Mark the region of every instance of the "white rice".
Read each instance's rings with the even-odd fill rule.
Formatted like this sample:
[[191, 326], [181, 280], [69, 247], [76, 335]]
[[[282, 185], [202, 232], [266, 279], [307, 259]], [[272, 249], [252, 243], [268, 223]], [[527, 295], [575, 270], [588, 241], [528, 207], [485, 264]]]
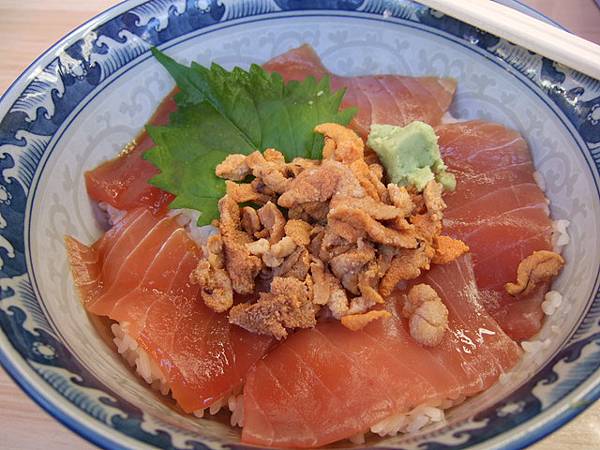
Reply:
[[[561, 219], [553, 221], [552, 229], [553, 227], [552, 238], [553, 246], [555, 250], [560, 253], [563, 247], [569, 243], [570, 239], [568, 234], [567, 229], [570, 223], [568, 220]], [[546, 190], [546, 183], [544, 178], [541, 172], [535, 171], [534, 170], [533, 177], [536, 183], [543, 192], [547, 191]], [[547, 197], [546, 200], [549, 207], [550, 201]], [[548, 213], [549, 215], [549, 208]]]
[[239, 395], [230, 395], [228, 402], [228, 407], [231, 412], [230, 423], [233, 426], [243, 427], [244, 421], [244, 410], [243, 395], [241, 394]]
[[547, 339], [543, 340], [522, 341], [521, 346], [526, 353], [535, 354], [540, 352], [545, 349], [549, 347], [551, 343], [551, 339]]
[[441, 120], [442, 124], [448, 124], [457, 123], [465, 121], [464, 119], [459, 119], [453, 116], [450, 112], [451, 111], [446, 111], [442, 117]]
[[389, 436], [393, 436], [399, 433], [413, 433], [429, 425], [443, 423], [445, 419], [444, 409], [423, 405], [415, 408], [407, 413], [398, 414], [392, 415], [382, 420], [371, 427], [369, 431], [382, 437]]
[[[554, 251], [561, 253], [563, 248], [571, 241], [568, 233], [569, 221], [564, 219], [553, 220], [552, 227], [552, 235], [551, 237]], [[552, 290], [546, 293], [541, 307], [545, 315], [550, 316], [554, 314], [562, 304], [562, 295], [557, 291]], [[541, 172], [535, 171], [533, 176], [537, 184], [542, 191], [546, 192], [546, 182]], [[546, 198], [548, 205], [550, 204], [550, 200]]]
[[220, 412], [223, 408], [227, 406], [229, 398], [229, 396], [226, 396], [217, 400], [213, 403], [207, 408], [194, 411], [193, 415], [198, 418], [203, 418], [207, 413], [211, 415], [215, 415]]
[[137, 343], [127, 332], [128, 324], [124, 322], [123, 324], [115, 323], [111, 325], [111, 330], [115, 336], [113, 341], [117, 347], [118, 351], [129, 364], [131, 367], [135, 367], [137, 373], [149, 384], [155, 389], [161, 392], [161, 394], [166, 395], [170, 392], [170, 387], [164, 375], [160, 369], [149, 356], [145, 350], [139, 347]]
[[168, 216], [178, 216], [178, 223], [182, 226], [184, 226], [186, 230], [199, 247], [203, 247], [206, 245], [207, 241], [210, 236], [218, 233], [218, 229], [211, 225], [197, 226], [197, 222], [201, 213], [198, 211], [190, 209], [174, 209], [169, 211]]
[[521, 342], [521, 346], [524, 350], [525, 354], [523, 358], [527, 358], [527, 360], [534, 362], [536, 366], [540, 365], [545, 361], [547, 356], [545, 350], [551, 346], [552, 340], [549, 338]]
[[500, 375], [498, 381], [501, 385], [505, 386], [511, 382], [512, 380], [512, 374], [510, 373], [503, 373], [501, 374]]
[[536, 171], [533, 172], [533, 177], [536, 183], [543, 192], [547, 191], [546, 190], [546, 185], [545, 180], [543, 176], [540, 172]]
[[125, 216], [127, 212], [123, 210], [120, 210], [105, 202], [99, 202], [98, 205], [99, 209], [105, 213], [108, 222], [110, 226], [112, 226], [117, 223]]
[[569, 220], [560, 219], [553, 222], [552, 242], [556, 252], [560, 253], [564, 246], [570, 243], [570, 238], [568, 232], [568, 228], [570, 224]]
[[508, 372], [501, 374], [498, 381], [501, 386], [516, 385], [530, 378], [535, 372], [546, 360], [548, 356], [548, 349], [552, 346], [553, 336], [548, 337], [548, 332], [538, 336], [538, 338], [527, 341], [522, 341], [520, 344], [524, 354], [518, 364]]
[[556, 312], [562, 303], [563, 296], [558, 291], [552, 290], [545, 294], [543, 302], [541, 306], [543, 311], [547, 316], [551, 316]]
[[[406, 413], [396, 414], [390, 416], [380, 421], [371, 427], [369, 431], [381, 437], [394, 436], [400, 433], [413, 433], [429, 426], [445, 424], [445, 415], [444, 410], [465, 400], [465, 396], [458, 399], [452, 400], [447, 400], [440, 408], [424, 405], [419, 406]], [[359, 433], [348, 438], [349, 441], [355, 444], [364, 444], [366, 441], [366, 433]]]
[[352, 436], [347, 439], [351, 442], [351, 443], [360, 445], [365, 443], [366, 442], [365, 435], [364, 433], [359, 433], [357, 434]]

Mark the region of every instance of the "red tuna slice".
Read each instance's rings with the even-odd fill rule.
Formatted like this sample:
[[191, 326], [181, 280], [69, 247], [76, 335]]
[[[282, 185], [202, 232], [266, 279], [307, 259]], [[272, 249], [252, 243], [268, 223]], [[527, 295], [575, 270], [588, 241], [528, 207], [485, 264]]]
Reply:
[[[148, 180], [158, 173], [158, 169], [149, 162], [142, 158], [143, 153], [155, 145], [149, 135], [144, 131], [135, 139], [133, 147], [116, 158], [102, 164], [92, 170], [85, 173], [86, 190], [93, 201], [107, 203], [120, 210], [130, 210], [140, 207], [150, 208], [155, 212], [163, 211], [174, 198], [171, 194], [149, 184]], [[170, 113], [175, 111], [176, 107], [172, 93], [164, 99], [149, 123], [153, 125], [164, 125], [168, 123]]]
[[504, 288], [505, 283], [515, 280], [519, 262], [536, 250], [551, 250], [552, 221], [548, 215], [548, 206], [544, 194], [534, 180], [534, 168], [532, 158], [526, 143], [519, 133], [499, 125], [480, 121], [443, 125], [437, 128], [439, 143], [444, 160], [457, 178], [457, 189], [445, 196], [448, 207], [444, 217], [445, 233], [463, 240], [470, 246], [476, 278], [486, 308], [508, 335], [517, 340], [529, 339], [540, 330], [544, 316], [541, 306], [547, 285], [541, 287], [527, 298], [517, 299], [509, 295]]
[[310, 46], [306, 44], [273, 58], [262, 66], [267, 70], [280, 73], [286, 81], [295, 80], [302, 80], [310, 75], [318, 79], [329, 73], [332, 86], [335, 89], [347, 88], [341, 107], [357, 107], [358, 111], [350, 126], [364, 138], [368, 135], [371, 123], [382, 123], [403, 126], [413, 121], [418, 120], [434, 125], [439, 124], [444, 113], [448, 110], [456, 89], [456, 81], [449, 78], [423, 77], [411, 77], [396, 75], [384, 75], [345, 77], [332, 74], [324, 67], [318, 55]]
[[70, 237], [66, 238], [67, 250], [76, 287], [88, 311], [118, 321], [149, 355], [161, 370], [172, 390], [172, 395], [184, 411], [191, 412], [205, 408], [240, 386], [249, 368], [266, 353], [271, 342], [269, 338], [252, 334], [229, 324], [226, 315], [215, 313], [206, 307], [198, 295], [198, 287], [189, 283], [189, 276], [201, 256], [200, 250], [173, 218], [155, 215], [144, 209], [136, 209], [128, 214], [90, 248]]
[[406, 319], [401, 318], [395, 306], [391, 306], [392, 318], [371, 323], [361, 331], [352, 332], [337, 322], [321, 323], [314, 328], [297, 332], [255, 365], [248, 375], [244, 390], [244, 426], [242, 436], [244, 442], [257, 445], [291, 447], [318, 447], [364, 432], [381, 420], [391, 415], [407, 412], [420, 404], [439, 405], [445, 400], [478, 393], [493, 384], [503, 372], [510, 370], [523, 354], [518, 345], [507, 336], [480, 304], [470, 258], [466, 256], [448, 265], [434, 267], [420, 282], [430, 283], [438, 292], [449, 309], [449, 329], [440, 345], [433, 348], [422, 347], [410, 337]]

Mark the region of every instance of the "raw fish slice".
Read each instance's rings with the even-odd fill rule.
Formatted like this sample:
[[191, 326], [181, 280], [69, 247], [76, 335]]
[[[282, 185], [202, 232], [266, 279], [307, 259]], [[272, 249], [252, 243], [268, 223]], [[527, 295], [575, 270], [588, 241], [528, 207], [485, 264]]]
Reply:
[[[107, 270], [103, 270], [106, 289], [95, 301], [87, 304], [88, 311], [98, 315], [109, 315], [115, 302], [132, 290], [138, 287], [143, 279], [144, 275], [164, 243], [178, 227], [175, 217], [166, 217], [157, 222], [128, 253], [120, 263], [113, 262], [114, 268], [118, 268], [118, 272], [114, 275]], [[110, 262], [110, 257], [106, 257], [106, 264]], [[122, 252], [128, 247], [124, 245]], [[127, 232], [127, 236], [133, 235]], [[133, 230], [135, 224], [130, 228]]]
[[190, 264], [197, 263], [199, 252], [198, 248], [188, 238], [186, 231], [179, 227], [164, 243], [146, 272], [141, 284], [146, 289], [178, 294], [182, 286], [186, 286], [186, 279], [181, 279], [195, 267], [190, 268]]
[[157, 220], [148, 210], [144, 210], [123, 232], [118, 234], [110, 249], [102, 259], [103, 269], [103, 282], [109, 286], [114, 282], [115, 278], [121, 269], [123, 263], [132, 250], [138, 246], [139, 242], [138, 238], [146, 236], [149, 231], [156, 225]]
[[[465, 216], [472, 220], [479, 220], [492, 217], [526, 207], [534, 206], [546, 211], [546, 217], [548, 216], [546, 198], [536, 183], [521, 183], [505, 186], [493, 188], [491, 183], [484, 188], [478, 190], [486, 192], [481, 195], [468, 199], [463, 197], [463, 189], [471, 188], [473, 191], [477, 188], [471, 184], [467, 185], [468, 181], [464, 182], [459, 179], [458, 183], [465, 186], [458, 186], [456, 191], [447, 195], [448, 201], [453, 205], [446, 210], [445, 215], [449, 220], [456, 218], [463, 220]], [[459, 197], [461, 201], [459, 205], [458, 201]]]
[[[184, 296], [162, 296], [155, 301], [149, 309], [145, 327], [139, 338], [139, 344], [159, 361], [170, 361], [161, 366], [171, 385], [173, 396], [186, 412], [191, 412], [205, 408], [230, 392], [241, 384], [243, 373], [237, 370], [238, 365], [243, 365], [246, 370], [254, 361], [239, 361], [230, 341], [230, 335], [233, 331], [225, 315], [216, 314], [203, 305], [201, 300]], [[258, 337], [257, 344], [269, 340]], [[249, 344], [255, 336], [248, 334]], [[202, 398], [197, 398], [198, 391], [202, 392]], [[262, 356], [262, 352], [254, 358]], [[175, 310], [177, 314], [171, 314]]]
[[[149, 298], [157, 292], [172, 295], [177, 295], [177, 291], [181, 290], [180, 285], [187, 286], [187, 280], [178, 280], [183, 276], [190, 273], [194, 266], [190, 267], [191, 264], [196, 264], [198, 259], [196, 255], [198, 251], [195, 245], [191, 245], [184, 229], [178, 229], [167, 239], [147, 270], [139, 286], [111, 303], [109, 298], [104, 308], [108, 316], [119, 322], [128, 322], [128, 332], [133, 338], [137, 338], [144, 327], [149, 309]], [[196, 297], [194, 292], [191, 297]], [[190, 258], [188, 253], [192, 253]]]
[[[177, 225], [176, 219], [133, 211], [119, 223], [128, 224], [113, 233], [109, 232], [91, 248], [67, 236], [66, 242], [76, 286], [84, 302], [93, 305], [93, 310], [119, 322], [148, 354], [163, 373], [178, 404], [188, 413], [202, 409], [239, 388], [249, 368], [266, 353], [271, 343], [271, 338], [251, 334], [228, 323], [226, 315], [217, 314], [209, 310], [198, 296], [198, 286], [189, 283], [189, 276], [201, 256], [201, 252], [183, 229]], [[119, 266], [112, 284], [105, 282], [103, 267], [110, 255]], [[113, 248], [100, 259], [98, 248]], [[117, 256], [117, 243], [108, 243], [111, 238], [121, 243]], [[135, 246], [124, 245], [131, 241], [138, 242]], [[148, 227], [146, 219], [153, 221]]]
[[461, 189], [461, 196], [465, 202], [468, 202], [493, 193], [498, 190], [504, 188], [509, 188], [517, 185], [530, 184], [535, 182], [532, 176], [534, 169], [532, 162], [525, 162], [504, 166], [491, 170], [479, 169], [463, 170], [457, 167], [457, 164], [453, 164], [452, 170], [456, 177], [463, 185]]
[[[440, 405], [445, 399], [455, 399], [463, 395], [474, 395], [494, 383], [501, 373], [509, 370], [521, 358], [521, 349], [502, 330], [480, 305], [470, 259], [464, 257], [446, 266], [435, 266], [420, 282], [427, 282], [435, 286], [449, 309], [449, 328], [441, 344], [434, 348], [426, 348], [416, 343], [409, 335], [407, 322], [391, 302], [392, 318], [373, 322], [360, 331], [352, 332], [336, 322], [320, 323], [316, 328], [298, 331], [266, 356], [249, 372], [244, 389], [244, 424], [242, 440], [249, 444], [290, 447], [309, 447], [320, 446], [364, 432], [381, 420], [393, 414], [404, 413], [421, 404]], [[399, 305], [403, 297], [401, 293], [395, 293]]]
[[[468, 239], [475, 239], [479, 238], [484, 241], [497, 233], [508, 233], [518, 238], [523, 236], [523, 230], [527, 228], [526, 236], [539, 233], [547, 229], [546, 220], [548, 216], [548, 211], [546, 203], [542, 205], [537, 204], [518, 207], [498, 215], [486, 215], [481, 213], [484, 209], [479, 210], [474, 218], [469, 218], [465, 221], [457, 214], [452, 211], [451, 218], [445, 217], [444, 224], [457, 232], [460, 232], [462, 236]], [[487, 243], [493, 245], [493, 240], [487, 240]]]
[[102, 288], [101, 279], [101, 262], [99, 259], [98, 252], [93, 248], [86, 246], [70, 236], [65, 236], [65, 244], [70, 264], [71, 271], [75, 287], [81, 301], [85, 305], [95, 299], [100, 293]]
[[102, 261], [105, 254], [109, 252], [124, 230], [141, 216], [145, 211], [140, 209], [131, 212], [130, 214], [111, 229], [91, 248], [82, 244], [72, 237], [66, 236], [65, 243], [77, 292], [83, 304], [87, 305], [98, 297], [102, 289]]
[[500, 322], [504, 324], [503, 327], [507, 335], [516, 336], [520, 339], [526, 339], [523, 330], [540, 330], [543, 324], [544, 315], [540, 307], [544, 294], [550, 289], [550, 283], [543, 283], [534, 292], [516, 302], [506, 303], [507, 302], [499, 303], [497, 299], [488, 299], [486, 303], [486, 309]]
[[541, 327], [544, 315], [541, 306], [547, 287], [539, 289], [526, 299], [516, 299], [505, 292], [504, 284], [515, 279], [519, 262], [536, 250], [551, 250], [552, 221], [548, 215], [548, 206], [544, 194], [535, 182], [533, 162], [526, 143], [519, 134], [500, 125], [478, 121], [441, 125], [436, 129], [443, 158], [450, 170], [456, 174], [458, 182], [456, 191], [445, 196], [448, 207], [444, 217], [445, 233], [463, 240], [470, 246], [477, 283], [486, 309], [513, 339], [521, 340], [528, 339], [537, 333]]
[[[496, 291], [503, 291], [507, 279], [516, 278], [516, 268], [523, 259], [531, 254], [530, 248], [543, 248], [547, 243], [545, 230], [539, 231], [530, 229], [519, 235], [514, 235], [514, 241], [508, 241], [509, 233], [499, 227], [489, 227], [489, 229], [473, 234], [468, 237], [469, 244], [478, 249], [479, 253], [475, 267], [482, 267], [478, 277], [478, 282]], [[506, 241], [502, 242], [497, 235], [503, 236], [506, 232]], [[498, 258], [504, 262], [503, 267], [496, 264]], [[498, 270], [482, 270], [487, 266], [491, 266]]]
[[347, 88], [349, 92], [356, 91], [356, 103], [350, 103], [347, 99], [342, 102], [342, 107], [356, 106], [358, 110], [350, 125], [359, 134], [365, 138], [368, 134], [371, 123], [386, 123], [404, 125], [411, 121], [407, 111], [404, 107], [404, 101], [410, 99], [409, 94], [400, 99], [401, 92], [394, 92], [387, 88], [388, 84], [385, 80], [386, 76], [380, 76], [344, 77], [333, 76], [335, 80], [332, 84], [335, 89]]
[[[403, 349], [401, 354], [393, 353], [393, 356], [398, 358], [409, 367], [422, 367], [423, 363], [435, 371], [444, 372], [447, 376], [433, 378], [429, 377], [426, 381], [434, 386], [438, 392], [445, 392], [449, 398], [456, 398], [464, 390], [461, 386], [465, 378], [462, 369], [452, 370], [448, 370], [448, 358], [444, 356], [444, 352], [435, 353], [431, 352], [423, 353], [423, 347], [417, 346], [405, 327], [398, 326], [398, 321], [385, 321], [378, 326], [364, 328], [365, 333], [374, 341], [368, 344], [372, 346], [375, 341], [386, 348], [393, 348], [397, 347]], [[462, 365], [462, 358], [456, 358], [457, 364], [457, 368]], [[450, 341], [444, 345], [453, 345]]]
[[129, 226], [141, 216], [147, 214], [146, 208], [138, 208], [133, 210], [110, 228], [94, 245], [100, 259], [104, 260], [106, 256], [111, 250], [122, 234]]
[[[453, 167], [458, 168], [464, 167], [468, 173], [484, 173], [489, 171], [491, 167], [495, 169], [502, 168], [512, 164], [525, 163], [532, 163], [531, 156], [527, 144], [519, 133], [498, 124], [476, 120], [467, 122], [444, 125], [439, 130], [440, 136], [443, 135], [445, 154], [452, 159]], [[465, 147], [465, 138], [468, 138], [469, 147]], [[530, 180], [533, 174], [529, 173]]]
[[370, 128], [370, 120], [373, 110], [373, 106], [371, 101], [366, 92], [358, 87], [359, 81], [359, 77], [350, 77], [346, 78], [340, 77], [333, 77], [331, 81], [332, 83], [332, 89], [337, 90], [345, 88], [346, 90], [342, 103], [342, 107], [361, 105], [351, 122], [352, 128], [360, 130], [361, 137], [363, 136], [364, 130]]
[[139, 343], [156, 361], [160, 361], [163, 372], [169, 381], [173, 396], [185, 412], [192, 412], [206, 408], [216, 401], [228, 395], [240, 386], [249, 367], [255, 363], [268, 349], [271, 339], [265, 336], [254, 335], [228, 323], [226, 315], [216, 313], [206, 307], [201, 299], [197, 298], [198, 287], [189, 283], [189, 274], [196, 266], [200, 255], [195, 245], [186, 236], [188, 251], [184, 257], [170, 289], [171, 295], [156, 295], [142, 320], [144, 324], [138, 338]]
[[456, 81], [449, 78], [421, 77], [408, 77], [397, 75], [384, 75], [345, 77], [332, 74], [324, 67], [315, 51], [306, 44], [273, 58], [263, 65], [266, 70], [280, 73], [286, 81], [303, 79], [310, 75], [316, 78], [321, 78], [325, 75], [330, 75], [331, 84], [334, 89], [347, 88], [342, 104], [343, 108], [354, 106], [359, 109], [350, 126], [365, 139], [368, 134], [371, 123], [383, 123], [403, 126], [415, 120], [420, 120], [433, 125], [439, 124], [444, 114], [450, 106], [456, 89]]
[[301, 46], [274, 57], [262, 65], [264, 69], [271, 72], [277, 72], [283, 76], [286, 81], [296, 80], [301, 81], [310, 76], [319, 79], [330, 73], [322, 63], [320, 58], [312, 47], [308, 43]]
[[[194, 249], [186, 249], [177, 273], [172, 279], [174, 284], [169, 288], [172, 295], [157, 295], [151, 305], [147, 308], [139, 338], [140, 345], [157, 360], [171, 360], [171, 363], [162, 366], [164, 373], [171, 383], [173, 396], [184, 410], [191, 412], [208, 406], [239, 383], [227, 384], [219, 383], [218, 375], [227, 376], [227, 371], [223, 369], [228, 361], [233, 361], [235, 356], [228, 345], [229, 326], [226, 320], [219, 322], [217, 315], [204, 306], [203, 302], [197, 297], [198, 287], [190, 284], [188, 278], [183, 278], [183, 274], [191, 272], [197, 264], [200, 254], [194, 245]], [[199, 389], [203, 391], [205, 399], [202, 404], [194, 399], [194, 393]], [[210, 335], [218, 336], [223, 340], [219, 343], [210, 343], [206, 337]], [[205, 368], [203, 374], [194, 374], [194, 368]], [[215, 368], [213, 377], [208, 376], [206, 368]], [[219, 352], [212, 355], [203, 353], [218, 348]], [[191, 347], [188, 342], [194, 343]]]
[[[476, 284], [470, 256], [465, 256], [457, 263], [436, 266], [412, 284], [424, 282], [434, 288], [444, 301], [449, 311], [449, 326], [453, 336], [445, 341], [455, 346], [454, 351], [446, 351], [442, 345], [432, 348], [431, 352], [443, 358], [449, 354], [461, 356], [465, 362], [463, 368], [470, 366], [472, 377], [463, 386], [463, 395], [474, 395], [478, 390], [485, 389], [495, 382], [499, 374], [504, 372], [520, 359], [521, 352], [519, 347], [502, 331], [498, 324], [484, 309], [481, 296]], [[478, 376], [482, 382], [478, 387], [475, 381]], [[460, 292], [457, 298], [455, 292]]]
[[181, 261], [176, 274], [173, 278], [169, 293], [176, 295], [181, 295], [190, 297], [197, 296], [198, 290], [198, 285], [192, 285], [189, 280], [189, 275], [197, 266], [198, 261], [201, 256], [201, 251], [193, 241], [192, 242], [187, 233], [184, 233], [185, 239], [185, 247], [187, 251]]
[[[133, 142], [132, 148], [124, 152], [118, 157], [102, 164], [92, 170], [85, 173], [86, 188], [90, 198], [97, 202], [105, 202], [120, 210], [130, 210], [141, 207], [150, 209], [154, 212], [163, 212], [174, 197], [170, 194], [149, 184], [148, 180], [158, 173], [156, 167], [142, 158], [143, 153], [155, 145], [149, 135], [144, 130]], [[170, 113], [177, 109], [173, 99], [174, 92], [165, 98], [148, 124], [155, 125], [164, 125], [168, 123]]]
[[[454, 80], [441, 78], [425, 77], [414, 78], [395, 75], [377, 75], [375, 76], [343, 77], [332, 76], [332, 86], [336, 88], [347, 87], [347, 93], [342, 103], [343, 108], [354, 106], [358, 106], [358, 112], [349, 126], [359, 133], [364, 139], [368, 135], [371, 123], [382, 123], [403, 126], [417, 120], [436, 125], [440, 123], [442, 117], [448, 109], [452, 101], [456, 86]], [[352, 102], [352, 97], [347, 94], [357, 90], [355, 102]]]

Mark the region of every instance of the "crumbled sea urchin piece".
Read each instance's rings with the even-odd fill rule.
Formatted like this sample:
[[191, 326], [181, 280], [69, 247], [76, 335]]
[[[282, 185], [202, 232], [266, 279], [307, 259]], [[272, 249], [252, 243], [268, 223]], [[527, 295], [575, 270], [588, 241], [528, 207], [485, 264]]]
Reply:
[[507, 283], [505, 286], [506, 291], [512, 296], [522, 295], [526, 296], [534, 290], [538, 284], [549, 280], [558, 275], [565, 263], [561, 255], [551, 251], [541, 250], [543, 251], [535, 251], [530, 255], [521, 261], [517, 269], [517, 279], [516, 283]]
[[[353, 131], [338, 124], [325, 123], [316, 127], [315, 131], [324, 134], [323, 160], [296, 159], [286, 164], [283, 154], [273, 149], [242, 155], [231, 155], [217, 167], [217, 175], [226, 178], [227, 195], [219, 202], [219, 236], [196, 269], [194, 281], [204, 285], [203, 299], [208, 306], [219, 313], [229, 309], [230, 321], [250, 331], [283, 339], [291, 329], [314, 326], [318, 317], [324, 320], [334, 318], [350, 329], [358, 330], [373, 320], [390, 316], [381, 306], [398, 283], [416, 278], [433, 263], [448, 263], [469, 249], [460, 241], [441, 236], [444, 203], [442, 185], [433, 179], [424, 185], [422, 191], [390, 184], [386, 186], [383, 168], [376, 159], [366, 160], [363, 140]], [[441, 302], [426, 301], [416, 309], [410, 322], [413, 332], [423, 334], [435, 314], [442, 315], [445, 309]], [[258, 294], [258, 300], [232, 306], [236, 294]], [[263, 205], [257, 210], [241, 204], [249, 201]], [[217, 290], [225, 294], [222, 303], [215, 298]], [[424, 342], [435, 343], [437, 337], [426, 336]], [[251, 182], [243, 182], [248, 175], [255, 177]]]
[[287, 278], [275, 277], [271, 283], [271, 289], [269, 293], [261, 293], [258, 301], [254, 303], [244, 303], [236, 305], [229, 310], [229, 321], [251, 332], [273, 336], [279, 340], [287, 337], [287, 329], [302, 328], [310, 328], [316, 326], [315, 312], [310, 293], [310, 282], [308, 278], [303, 282], [294, 278]]
[[381, 310], [373, 310], [368, 312], [359, 314], [355, 314], [347, 315], [341, 318], [342, 325], [349, 329], [353, 331], [357, 331], [363, 328], [371, 322], [378, 319], [390, 317], [391, 315], [389, 312]]
[[435, 290], [430, 286], [426, 284], [416, 284], [409, 291], [402, 312], [404, 317], [409, 318], [409, 328], [411, 336], [419, 343], [426, 346], [433, 347], [439, 344], [442, 340], [448, 325], [448, 310]]

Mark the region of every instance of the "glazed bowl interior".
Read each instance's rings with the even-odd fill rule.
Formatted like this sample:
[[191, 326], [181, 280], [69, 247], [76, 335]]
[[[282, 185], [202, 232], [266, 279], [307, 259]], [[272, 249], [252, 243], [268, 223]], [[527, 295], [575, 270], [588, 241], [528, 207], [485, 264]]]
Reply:
[[[595, 294], [600, 256], [600, 210], [597, 168], [578, 128], [535, 82], [483, 48], [426, 25], [388, 17], [332, 12], [242, 18], [226, 26], [205, 28], [168, 41], [160, 47], [179, 61], [216, 62], [228, 67], [258, 63], [303, 43], [311, 43], [331, 71], [345, 75], [384, 73], [448, 76], [458, 79], [458, 90], [451, 112], [460, 119], [481, 119], [498, 122], [522, 132], [530, 146], [537, 171], [542, 175], [553, 218], [570, 220], [570, 242], [563, 250], [568, 263], [553, 288], [564, 295], [563, 306], [547, 320], [535, 344], [514, 372], [492, 388], [449, 412], [447, 425], [410, 436], [372, 441], [382, 446], [414, 445], [434, 440], [448, 445], [468, 442], [458, 431], [474, 431], [496, 424], [498, 435], [508, 423], [523, 424], [534, 416], [559, 414], [548, 408], [562, 399], [552, 384], [544, 383], [543, 373], [560, 371], [556, 364], [548, 366], [568, 344], [598, 330], [580, 326]], [[129, 370], [112, 345], [107, 326], [88, 317], [74, 293], [63, 245], [65, 233], [89, 244], [100, 236], [102, 229], [96, 210], [86, 195], [83, 173], [113, 156], [141, 130], [162, 98], [174, 87], [170, 77], [149, 54], [147, 44], [126, 29], [117, 38], [93, 36], [95, 48], [110, 48], [108, 52], [91, 52], [85, 65], [63, 52], [56, 62], [83, 79], [93, 69], [98, 84], [83, 97], [50, 136], [19, 129], [12, 144], [3, 146], [4, 152], [17, 154], [19, 145], [39, 146], [37, 161], [15, 157], [15, 167], [4, 170], [1, 197], [8, 201], [25, 196], [23, 251], [28, 273], [10, 285], [20, 298], [30, 298], [31, 304], [20, 324], [29, 335], [47, 337], [37, 350], [46, 356], [47, 365], [31, 358], [28, 377], [41, 377], [49, 387], [60, 393], [50, 402], [75, 404], [88, 426], [97, 427], [124, 445], [136, 439], [159, 446], [168, 442], [186, 449], [193, 440], [211, 446], [239, 443], [239, 431], [229, 427], [224, 420], [202, 420], [180, 414], [169, 400], [162, 399]], [[50, 79], [52, 95], [41, 108], [23, 109], [33, 123], [41, 113], [49, 117], [63, 112], [54, 103], [70, 88], [60, 79]], [[0, 301], [0, 310], [13, 317], [18, 298], [13, 304]], [[17, 182], [25, 186], [21, 194], [8, 184]], [[121, 66], [118, 60], [121, 53], [132, 60]], [[492, 432], [469, 443], [476, 443], [496, 435]], [[160, 30], [168, 25], [159, 19], [153, 26]], [[87, 399], [83, 404], [73, 399], [76, 394]], [[10, 241], [2, 246], [10, 253]], [[518, 427], [513, 433], [525, 433]]]

